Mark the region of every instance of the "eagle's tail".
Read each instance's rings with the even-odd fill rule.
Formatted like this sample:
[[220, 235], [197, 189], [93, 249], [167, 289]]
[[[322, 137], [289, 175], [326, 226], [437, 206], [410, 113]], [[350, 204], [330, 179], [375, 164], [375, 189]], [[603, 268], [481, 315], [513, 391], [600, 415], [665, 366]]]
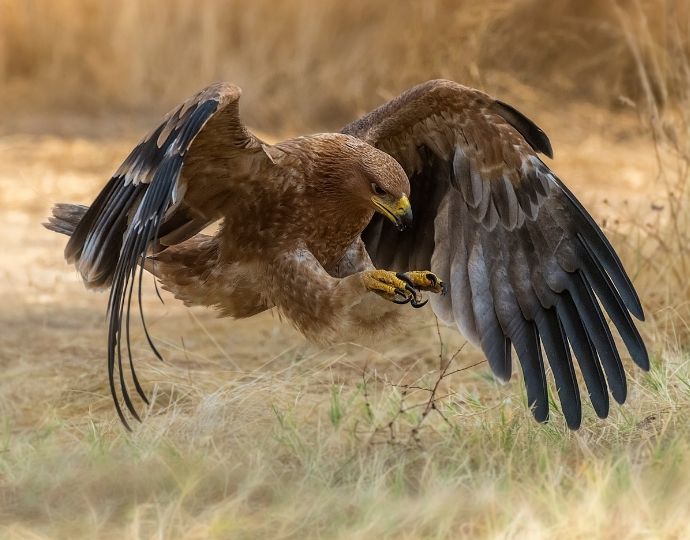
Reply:
[[72, 236], [77, 226], [87, 211], [89, 207], [84, 205], [71, 204], [67, 203], [57, 203], [52, 210], [52, 216], [48, 217], [48, 221], [43, 223], [43, 226], [50, 230], [69, 236]]

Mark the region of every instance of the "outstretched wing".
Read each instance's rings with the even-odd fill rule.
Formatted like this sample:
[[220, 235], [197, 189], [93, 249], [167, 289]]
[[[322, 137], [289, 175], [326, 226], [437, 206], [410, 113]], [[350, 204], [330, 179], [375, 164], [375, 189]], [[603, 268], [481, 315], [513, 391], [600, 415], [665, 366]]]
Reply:
[[512, 367], [511, 350], [515, 349], [523, 371], [530, 408], [539, 421], [548, 419], [548, 397], [542, 349], [546, 352], [568, 427], [577, 428], [581, 421], [581, 402], [570, 349], [575, 353], [596, 414], [606, 418], [609, 408], [608, 390], [620, 404], [626, 399], [627, 387], [622, 362], [604, 313], [608, 314], [635, 362], [646, 371], [649, 367], [647, 351], [630, 315], [643, 320], [643, 311], [638, 296], [618, 257], [601, 230], [571, 192], [538, 157], [537, 152], [553, 157], [549, 140], [541, 129], [513, 108], [485, 94], [450, 81], [441, 80], [424, 83], [408, 91], [343, 129], [393, 156], [402, 165], [410, 179], [414, 225], [402, 234], [377, 215], [362, 234], [371, 257], [376, 266], [404, 270], [429, 267], [448, 283], [448, 295], [431, 299], [434, 312], [444, 321], [455, 324], [468, 339], [480, 345], [494, 373], [502, 380], [510, 379]]
[[[208, 224], [221, 217], [222, 195], [233, 181], [262, 165], [270, 163], [262, 151], [262, 142], [246, 130], [240, 120], [238, 105], [241, 90], [232, 84], [218, 83], [206, 88], [167, 114], [159, 125], [135, 147], [98, 196], [78, 224], [65, 249], [66, 260], [75, 264], [87, 286], [95, 288], [110, 287], [108, 310], [108, 366], [111, 391], [121, 420], [128, 427], [118, 398], [115, 383], [116, 363], [122, 396], [126, 406], [134, 417], [139, 418], [127, 391], [122, 364], [122, 331], [124, 326], [132, 380], [140, 396], [147, 401], [138, 381], [132, 364], [129, 335], [130, 309], [136, 274], [139, 267], [138, 287], [139, 307], [141, 312], [141, 289], [142, 263], [147, 255], [191, 237]], [[146, 331], [148, 342], [156, 354], [160, 356]]]

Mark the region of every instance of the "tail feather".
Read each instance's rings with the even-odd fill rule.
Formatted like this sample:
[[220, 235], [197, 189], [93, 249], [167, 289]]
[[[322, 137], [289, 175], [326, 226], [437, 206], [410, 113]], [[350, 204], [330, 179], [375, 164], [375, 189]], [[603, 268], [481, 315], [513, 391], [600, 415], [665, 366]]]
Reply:
[[52, 216], [48, 217], [48, 221], [43, 223], [44, 227], [55, 232], [71, 236], [74, 232], [77, 226], [87, 211], [89, 207], [84, 205], [71, 204], [67, 203], [57, 203], [52, 210]]

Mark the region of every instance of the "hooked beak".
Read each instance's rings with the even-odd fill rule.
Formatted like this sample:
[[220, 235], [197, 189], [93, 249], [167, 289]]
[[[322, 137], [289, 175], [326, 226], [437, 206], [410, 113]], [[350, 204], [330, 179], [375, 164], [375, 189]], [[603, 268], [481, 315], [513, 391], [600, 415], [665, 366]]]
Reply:
[[403, 231], [407, 227], [411, 225], [413, 218], [410, 203], [407, 197], [404, 195], [396, 200], [388, 196], [380, 197], [372, 197], [372, 201], [378, 212], [385, 216], [394, 223], [399, 231]]

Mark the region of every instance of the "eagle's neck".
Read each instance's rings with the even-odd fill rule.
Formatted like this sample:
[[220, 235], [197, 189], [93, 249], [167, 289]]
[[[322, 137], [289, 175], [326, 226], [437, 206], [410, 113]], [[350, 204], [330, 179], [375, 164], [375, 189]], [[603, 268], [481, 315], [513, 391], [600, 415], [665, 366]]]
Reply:
[[323, 198], [319, 200], [310, 201], [308, 213], [310, 217], [308, 224], [304, 231], [304, 239], [309, 248], [322, 265], [327, 267], [340, 260], [354, 240], [360, 235], [373, 216], [373, 210], [364, 208], [359, 205], [348, 204], [349, 201], [336, 198]]
[[299, 222], [292, 222], [292, 232], [304, 242], [322, 265], [329, 266], [341, 258], [352, 243], [361, 233], [373, 216], [374, 211], [367, 201], [353, 193], [352, 180], [361, 157], [359, 151], [345, 144], [351, 138], [336, 134], [321, 134], [313, 136], [302, 137], [280, 143], [279, 148], [282, 153], [279, 162], [284, 171], [287, 182], [295, 192], [291, 204], [300, 205]]

